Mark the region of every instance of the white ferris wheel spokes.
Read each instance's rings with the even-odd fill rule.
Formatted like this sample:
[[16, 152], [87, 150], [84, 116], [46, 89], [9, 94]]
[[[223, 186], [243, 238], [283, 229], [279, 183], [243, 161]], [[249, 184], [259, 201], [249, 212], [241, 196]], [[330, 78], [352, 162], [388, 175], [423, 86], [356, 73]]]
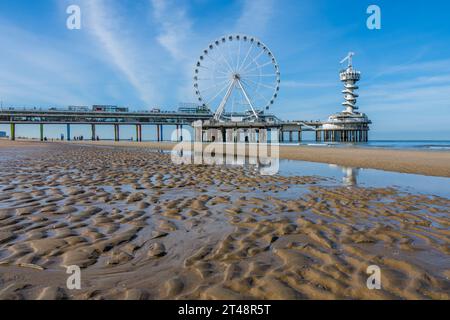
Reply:
[[196, 65], [194, 79], [194, 88], [199, 103], [203, 106], [216, 110], [214, 119], [218, 121], [231, 121], [257, 120], [262, 109], [268, 109], [274, 102], [278, 95], [280, 82], [280, 74], [279, 67], [273, 54], [263, 43], [256, 38], [244, 35], [228, 35], [220, 38], [211, 43], [203, 52]]

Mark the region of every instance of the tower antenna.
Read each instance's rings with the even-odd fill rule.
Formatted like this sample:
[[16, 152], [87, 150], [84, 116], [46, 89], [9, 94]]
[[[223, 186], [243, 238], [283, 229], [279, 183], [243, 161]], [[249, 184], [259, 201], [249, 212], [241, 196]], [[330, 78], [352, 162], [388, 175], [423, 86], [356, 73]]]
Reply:
[[352, 59], [355, 54], [354, 52], [349, 52], [347, 56], [342, 60], [341, 61], [340, 63], [342, 64], [346, 61], [348, 61], [348, 67], [351, 68], [352, 66]]

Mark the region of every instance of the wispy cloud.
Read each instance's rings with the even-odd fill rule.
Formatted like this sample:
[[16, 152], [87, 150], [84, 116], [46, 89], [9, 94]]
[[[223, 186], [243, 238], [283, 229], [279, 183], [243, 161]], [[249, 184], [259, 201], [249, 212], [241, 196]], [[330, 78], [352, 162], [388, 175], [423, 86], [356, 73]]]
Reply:
[[176, 4], [169, 0], [150, 0], [153, 8], [153, 16], [158, 27], [159, 31], [157, 38], [158, 43], [169, 52], [172, 57], [177, 60], [182, 60], [186, 59], [186, 46], [192, 34], [192, 23], [186, 12], [186, 9], [182, 7], [179, 3]]
[[373, 80], [380, 77], [387, 76], [406, 74], [425, 72], [431, 72], [435, 73], [438, 72], [442, 74], [444, 72], [450, 72], [450, 59], [444, 59], [440, 60], [426, 61], [422, 61], [406, 62], [401, 64], [388, 66], [389, 67], [382, 67], [384, 68], [369, 79]]
[[105, 2], [102, 0], [84, 0], [83, 7], [88, 10], [82, 11], [87, 13], [88, 20], [86, 29], [94, 36], [110, 59], [111, 63], [122, 73], [137, 92], [141, 100], [150, 105], [158, 101], [157, 96], [152, 84], [152, 79], [151, 75], [157, 73], [153, 70], [149, 69], [151, 65], [150, 60], [145, 61], [142, 56], [147, 50], [134, 41], [132, 34], [128, 28], [126, 23], [121, 17], [120, 13], [116, 12], [114, 6], [109, 2]]
[[283, 81], [283, 87], [288, 88], [302, 89], [302, 88], [306, 89], [315, 88], [325, 88], [334, 87], [336, 86], [336, 82], [325, 82], [321, 81], [319, 82], [305, 81], [285, 80], [287, 81]]
[[86, 73], [84, 68], [85, 64], [76, 59], [77, 49], [66, 50], [67, 43], [49, 38], [44, 35], [38, 35], [31, 31], [25, 30], [2, 19], [0, 26], [0, 36], [2, 40], [2, 49], [0, 53], [0, 97], [8, 105], [61, 105], [85, 103], [92, 97], [91, 92], [87, 86]]
[[265, 32], [273, 16], [273, 13], [275, 9], [275, 0], [245, 0], [242, 7], [241, 14], [236, 23], [235, 28], [237, 32], [242, 32], [258, 36]]
[[193, 19], [189, 16], [188, 11], [187, 3], [182, 3], [169, 0], [150, 0], [152, 11], [151, 10], [152, 21], [157, 30], [156, 41], [170, 56], [164, 62], [167, 73], [176, 74], [177, 80], [171, 82], [171, 87], [170, 91], [174, 92], [179, 101], [193, 101], [194, 97], [192, 86], [193, 69], [195, 60], [199, 50], [197, 47], [201, 41], [201, 37], [198, 37], [193, 29]]
[[416, 62], [399, 66], [387, 67], [383, 77], [378, 78], [376, 83], [366, 87], [362, 87], [361, 94], [362, 99], [367, 103], [369, 109], [398, 112], [428, 110], [428, 115], [443, 108], [450, 108], [450, 60], [436, 60], [434, 61], [426, 61]]

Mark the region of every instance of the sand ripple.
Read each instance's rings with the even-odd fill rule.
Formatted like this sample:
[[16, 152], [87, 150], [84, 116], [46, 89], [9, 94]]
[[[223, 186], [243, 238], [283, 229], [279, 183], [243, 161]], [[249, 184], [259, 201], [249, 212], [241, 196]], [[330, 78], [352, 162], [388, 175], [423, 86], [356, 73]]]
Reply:
[[[245, 299], [249, 298], [274, 299], [450, 299], [450, 251], [450, 199], [431, 196], [408, 194], [392, 188], [353, 188], [323, 185], [319, 177], [300, 177], [260, 176], [250, 168], [187, 165], [175, 166], [171, 164], [169, 155], [151, 151], [72, 146], [48, 146], [45, 151], [33, 150], [32, 156], [1, 162], [0, 172], [0, 299]], [[82, 290], [72, 291], [65, 287], [67, 277], [65, 266], [77, 265], [82, 268]], [[382, 290], [368, 290], [366, 286], [366, 268], [374, 263], [382, 269]]]

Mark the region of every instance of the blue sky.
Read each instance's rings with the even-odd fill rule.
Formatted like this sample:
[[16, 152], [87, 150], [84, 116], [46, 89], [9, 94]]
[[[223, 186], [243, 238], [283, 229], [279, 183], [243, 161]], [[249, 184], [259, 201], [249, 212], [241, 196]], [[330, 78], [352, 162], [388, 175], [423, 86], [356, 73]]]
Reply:
[[[201, 0], [184, 1], [160, 0], [1, 0], [0, 5], [0, 98], [5, 106], [53, 106], [107, 104], [124, 105], [136, 110], [149, 109], [157, 105], [173, 111], [179, 102], [194, 101], [192, 82], [194, 64], [202, 51], [213, 39], [229, 33], [243, 33], [256, 36], [265, 42], [276, 56], [281, 69], [281, 92], [272, 110], [282, 119], [323, 119], [332, 113], [342, 110], [341, 84], [338, 79], [339, 61], [350, 51], [355, 51], [354, 66], [362, 72], [359, 106], [374, 121], [371, 139], [450, 139], [450, 2], [446, 1], [324, 0], [247, 0], [223, 1]], [[66, 7], [72, 4], [80, 5], [82, 12], [82, 30], [68, 30], [66, 26]], [[366, 9], [371, 3], [381, 7], [382, 30], [369, 30], [366, 26]], [[37, 135], [38, 129], [29, 129], [32, 135]], [[7, 126], [0, 125], [0, 130], [8, 131]]]

